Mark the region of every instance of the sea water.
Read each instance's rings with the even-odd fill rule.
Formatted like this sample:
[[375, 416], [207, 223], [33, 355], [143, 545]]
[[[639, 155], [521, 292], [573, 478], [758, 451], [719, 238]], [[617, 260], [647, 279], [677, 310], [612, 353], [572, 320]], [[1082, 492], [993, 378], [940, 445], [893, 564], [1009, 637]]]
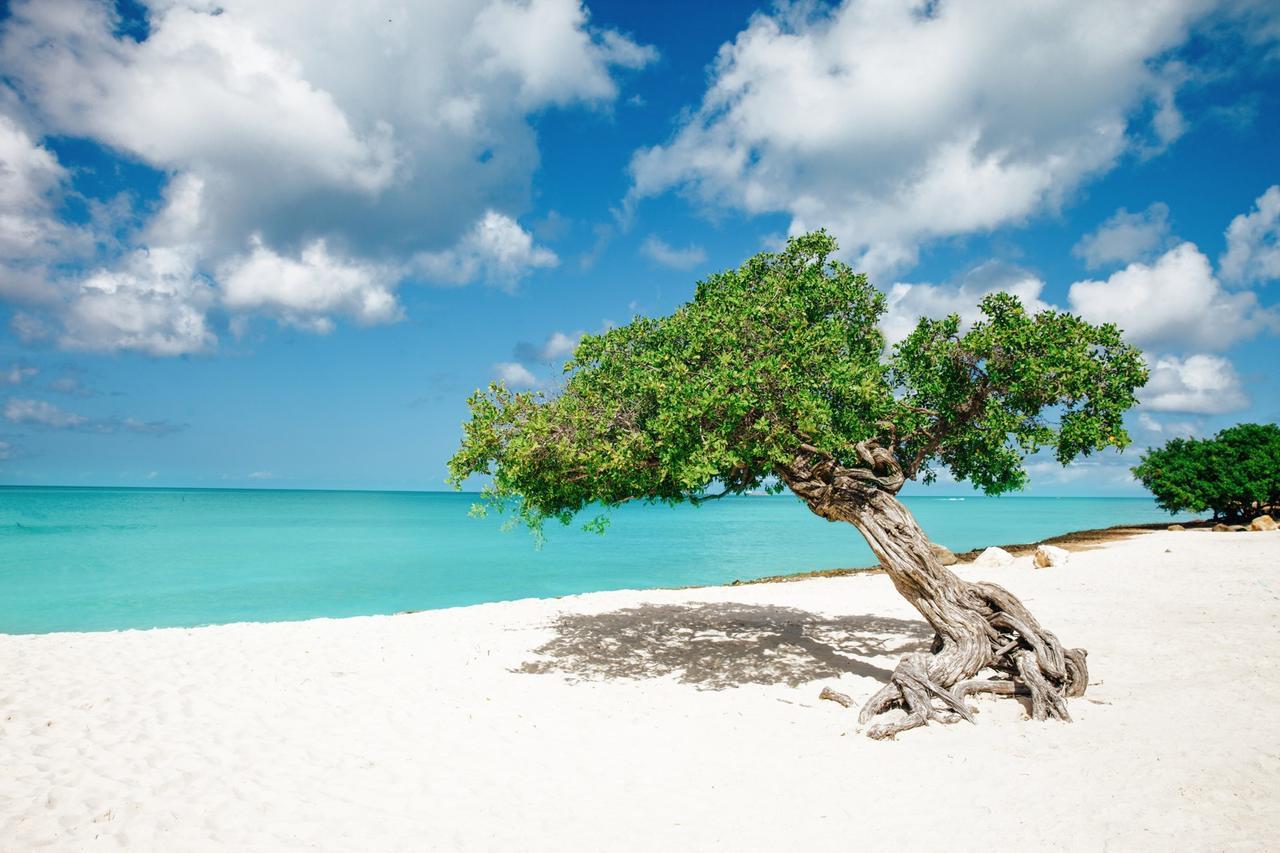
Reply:
[[[780, 574], [875, 564], [874, 556], [852, 526], [823, 522], [791, 495], [729, 498], [695, 507], [634, 504], [615, 510], [604, 535], [550, 523], [541, 549], [524, 529], [502, 531], [502, 518], [471, 518], [467, 513], [476, 496], [456, 493], [253, 490], [108, 489], [4, 487], [0, 489], [0, 633], [31, 633], [179, 626], [377, 614], [614, 589], [716, 584]], [[1075, 530], [1168, 520], [1150, 499], [974, 497], [906, 497], [906, 502], [931, 538], [957, 551], [1003, 543], [1029, 542]]]

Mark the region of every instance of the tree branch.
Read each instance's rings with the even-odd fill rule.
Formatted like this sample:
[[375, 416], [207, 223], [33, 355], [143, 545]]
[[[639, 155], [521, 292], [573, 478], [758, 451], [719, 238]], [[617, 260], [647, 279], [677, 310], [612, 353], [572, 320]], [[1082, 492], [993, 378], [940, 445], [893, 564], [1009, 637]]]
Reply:
[[696, 506], [700, 505], [709, 501], [721, 499], [729, 495], [739, 493], [737, 489], [726, 489], [723, 491], [715, 494], [695, 496], [690, 496], [688, 499], [690, 503]]

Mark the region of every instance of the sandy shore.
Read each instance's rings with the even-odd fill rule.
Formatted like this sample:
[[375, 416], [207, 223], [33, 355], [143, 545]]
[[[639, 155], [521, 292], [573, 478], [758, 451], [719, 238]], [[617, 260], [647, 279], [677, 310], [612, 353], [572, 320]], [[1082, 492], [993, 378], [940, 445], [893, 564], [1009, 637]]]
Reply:
[[94, 634], [0, 637], [0, 850], [712, 850], [867, 850], [896, 849], [1265, 850], [1280, 846], [1280, 533], [1154, 532], [1073, 554], [1067, 567], [1033, 571], [1026, 556], [1004, 569], [957, 567], [965, 577], [992, 579], [1013, 589], [1063, 641], [1089, 649], [1092, 687], [1071, 705], [1074, 724], [1032, 723], [1017, 700], [979, 699], [978, 725], [932, 726], [883, 743], [857, 735], [855, 713], [816, 698], [827, 684], [862, 701], [878, 687], [900, 654], [928, 642], [924, 626], [881, 574], [732, 587], [596, 594], [385, 617]]

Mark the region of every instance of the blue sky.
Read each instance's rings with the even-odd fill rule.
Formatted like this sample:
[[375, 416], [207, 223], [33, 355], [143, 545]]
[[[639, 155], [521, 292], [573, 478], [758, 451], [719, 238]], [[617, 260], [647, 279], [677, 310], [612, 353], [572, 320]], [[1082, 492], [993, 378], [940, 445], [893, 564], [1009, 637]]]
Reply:
[[[575, 336], [642, 314], [664, 314], [691, 296], [696, 280], [806, 229], [825, 225], [841, 240], [844, 255], [890, 295], [890, 338], [921, 314], [965, 313], [992, 288], [1117, 324], [1148, 354], [1154, 378], [1130, 421], [1138, 447], [1243, 421], [1280, 420], [1280, 150], [1280, 14], [1271, 2], [890, 3], [884, 0], [777, 6], [531, 0], [408, 4], [175, 0], [118, 4], [45, 0], [3, 5], [0, 41], [0, 483], [439, 489], [469, 393], [498, 376], [521, 385], [548, 383]], [[1033, 459], [1033, 494], [1132, 494], [1133, 453], [1106, 455], [1067, 470]]]

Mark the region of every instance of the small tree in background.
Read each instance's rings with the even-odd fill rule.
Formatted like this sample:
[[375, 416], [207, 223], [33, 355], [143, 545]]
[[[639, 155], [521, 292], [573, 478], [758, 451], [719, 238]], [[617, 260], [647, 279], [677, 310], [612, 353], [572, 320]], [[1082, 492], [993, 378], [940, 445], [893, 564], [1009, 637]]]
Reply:
[[1242, 424], [1222, 430], [1210, 439], [1172, 439], [1162, 449], [1148, 449], [1132, 472], [1154, 496], [1159, 506], [1171, 512], [1212, 512], [1215, 519], [1245, 520], [1259, 513], [1280, 509], [1280, 427], [1275, 424]]
[[[1052, 310], [1029, 316], [1011, 294], [993, 294], [981, 301], [982, 319], [963, 334], [958, 316], [923, 320], [889, 355], [878, 326], [886, 301], [862, 276], [834, 259], [835, 240], [822, 231], [791, 239], [782, 253], [764, 253], [698, 284], [694, 300], [663, 319], [643, 318], [581, 341], [566, 368], [567, 380], [558, 394], [514, 393], [498, 383], [472, 397], [462, 445], [449, 464], [454, 485], [475, 474], [491, 476], [487, 499], [537, 531], [549, 517], [566, 523], [589, 506], [613, 507], [627, 501], [696, 502], [762, 488], [793, 491], [822, 519], [851, 523], [862, 533], [896, 587], [936, 632], [932, 652], [905, 655], [888, 683], [862, 707], [861, 723], [895, 706], [906, 710], [906, 719], [871, 726], [869, 736], [886, 737], [933, 720], [973, 719], [965, 696], [980, 692], [1030, 695], [1033, 717], [1069, 719], [1066, 700], [1086, 689], [1085, 651], [1064, 648], [1010, 592], [992, 583], [964, 581], [940, 564], [920, 526], [895, 495], [909, 478], [931, 482], [941, 468], [993, 495], [1025, 485], [1024, 456], [1051, 447], [1061, 464], [1103, 448], [1129, 443], [1121, 419], [1147, 375], [1139, 352], [1122, 342], [1118, 329]], [[988, 668], [998, 677], [977, 679]]]

